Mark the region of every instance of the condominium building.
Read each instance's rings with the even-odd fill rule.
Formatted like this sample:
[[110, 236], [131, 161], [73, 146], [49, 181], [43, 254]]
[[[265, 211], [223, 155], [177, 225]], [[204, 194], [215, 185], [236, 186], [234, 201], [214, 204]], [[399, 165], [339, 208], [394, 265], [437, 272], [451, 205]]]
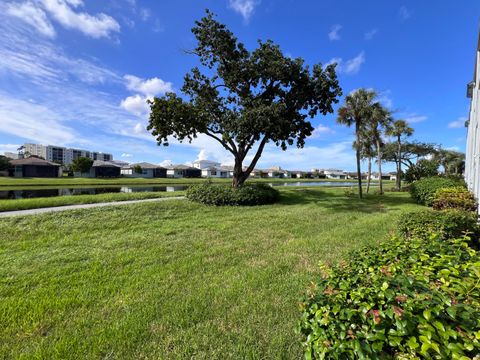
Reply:
[[471, 99], [469, 117], [466, 123], [467, 131], [466, 162], [465, 167], [465, 180], [469, 189], [474, 193], [477, 200], [480, 198], [480, 36], [479, 34], [475, 55], [475, 62], [473, 80], [467, 85], [467, 96]]
[[64, 147], [49, 145], [45, 145], [26, 143], [24, 146], [24, 153], [41, 157], [48, 161], [49, 161], [65, 165], [70, 165], [74, 159], [81, 157], [86, 157], [94, 160], [109, 161], [113, 160], [113, 155], [99, 152]]

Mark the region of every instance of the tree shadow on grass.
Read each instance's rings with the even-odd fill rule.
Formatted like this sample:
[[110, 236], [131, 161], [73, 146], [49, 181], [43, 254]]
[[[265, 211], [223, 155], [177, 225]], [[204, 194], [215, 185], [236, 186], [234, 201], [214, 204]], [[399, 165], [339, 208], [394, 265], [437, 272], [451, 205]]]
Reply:
[[367, 213], [371, 213], [386, 212], [387, 210], [393, 210], [408, 204], [416, 204], [408, 195], [403, 193], [387, 192], [383, 195], [369, 194], [364, 194], [364, 199], [359, 199], [358, 195], [348, 196], [341, 190], [334, 191], [313, 189], [296, 189], [287, 191], [281, 192], [281, 203], [287, 205], [314, 205], [338, 212], [353, 212], [357, 211]]

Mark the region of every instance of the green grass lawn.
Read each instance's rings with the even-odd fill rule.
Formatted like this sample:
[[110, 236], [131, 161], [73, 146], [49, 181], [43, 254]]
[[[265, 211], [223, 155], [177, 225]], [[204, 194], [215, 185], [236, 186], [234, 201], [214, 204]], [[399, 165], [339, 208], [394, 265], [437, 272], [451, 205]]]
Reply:
[[[94, 178], [75, 178], [71, 177], [55, 178], [24, 178], [0, 177], [0, 190], [3, 188], [9, 189], [12, 187], [23, 188], [33, 186], [58, 186], [81, 185], [137, 185], [160, 184], [189, 184], [203, 182], [207, 179], [203, 178], [149, 178], [114, 178], [110, 179]], [[355, 180], [343, 180], [321, 179], [276, 179], [260, 178], [258, 179], [251, 179], [248, 181], [263, 182], [298, 182], [321, 181], [355, 182]], [[226, 179], [210, 179], [214, 182], [225, 183], [229, 183], [233, 180], [225, 178]]]
[[282, 200], [279, 204], [251, 208], [209, 207], [182, 200], [73, 211], [35, 216], [0, 219], [0, 358], [83, 359], [87, 358], [130, 359], [293, 359], [302, 357], [302, 350], [295, 329], [299, 315], [298, 302], [311, 280], [319, 275], [317, 264], [319, 260], [339, 261], [347, 251], [382, 240], [394, 229], [397, 216], [401, 211], [417, 208], [406, 193], [388, 193], [383, 197], [371, 195], [363, 201], [346, 197], [341, 189], [310, 189], [282, 189]]
[[175, 192], [146, 192], [124, 193], [109, 193], [94, 195], [84, 195], [62, 196], [38, 198], [33, 198], [10, 200], [0, 200], [0, 212], [40, 208], [60, 206], [80, 204], [86, 204], [108, 202], [114, 202], [132, 200], [139, 200], [165, 197], [184, 196], [185, 191], [177, 191]]

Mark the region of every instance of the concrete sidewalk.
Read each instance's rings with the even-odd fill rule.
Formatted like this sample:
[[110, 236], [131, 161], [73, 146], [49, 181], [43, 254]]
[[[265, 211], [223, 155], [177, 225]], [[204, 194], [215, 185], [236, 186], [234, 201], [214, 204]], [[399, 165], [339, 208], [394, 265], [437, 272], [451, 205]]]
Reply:
[[70, 205], [54, 207], [42, 208], [23, 210], [12, 211], [0, 212], [0, 217], [22, 216], [39, 214], [53, 212], [58, 212], [70, 210], [82, 209], [86, 209], [98, 207], [117, 206], [132, 204], [163, 201], [170, 200], [180, 200], [186, 198], [182, 196], [178, 196], [176, 197], [169, 197], [149, 199], [139, 200], [134, 200], [111, 202], [84, 204]]

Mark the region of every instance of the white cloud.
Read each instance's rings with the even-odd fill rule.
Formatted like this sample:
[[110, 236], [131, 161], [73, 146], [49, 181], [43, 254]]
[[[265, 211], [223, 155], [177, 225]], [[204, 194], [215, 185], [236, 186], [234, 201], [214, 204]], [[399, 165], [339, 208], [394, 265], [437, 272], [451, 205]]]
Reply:
[[391, 91], [389, 90], [379, 92], [377, 100], [383, 105], [388, 108], [392, 108], [393, 104], [393, 101], [390, 96], [391, 95]]
[[22, 145], [19, 144], [0, 144], [0, 153], [11, 152], [16, 153], [18, 148]]
[[354, 74], [358, 73], [363, 63], [365, 63], [365, 54], [363, 51], [355, 57], [351, 59], [344, 61], [343, 58], [333, 58], [326, 63], [326, 65], [333, 64], [337, 64], [336, 68], [338, 73], [350, 74]]
[[407, 20], [411, 17], [412, 13], [411, 12], [406, 6], [401, 6], [399, 10], [399, 15], [402, 20]]
[[372, 30], [368, 31], [364, 34], [364, 39], [366, 40], [370, 40], [378, 33], [378, 29], [370, 29]]
[[465, 123], [467, 119], [466, 117], [461, 117], [457, 120], [453, 121], [448, 124], [448, 128], [463, 128], [465, 127]]
[[79, 0], [74, 1], [68, 0], [40, 0], [44, 7], [54, 19], [66, 28], [78, 30], [86, 35], [94, 38], [109, 37], [111, 33], [118, 32], [120, 31], [120, 26], [117, 21], [110, 16], [103, 13], [92, 15], [85, 12], [75, 12], [72, 8], [76, 8], [82, 6], [83, 2]]
[[342, 28], [343, 27], [339, 24], [335, 24], [337, 25], [332, 26], [329, 33], [328, 32], [328, 36], [331, 41], [340, 40], [341, 37], [339, 33]]
[[64, 125], [58, 115], [45, 106], [34, 104], [28, 101], [13, 98], [7, 95], [0, 94], [0, 119], [2, 119], [2, 124], [0, 128], [0, 132], [5, 134], [12, 135], [42, 143], [46, 143], [62, 145], [74, 141], [77, 135], [74, 130]]
[[76, 11], [79, 7], [83, 6], [83, 1], [79, 0], [40, 0], [32, 1], [28, 0], [22, 3], [12, 4], [7, 5], [7, 14], [20, 19], [34, 28], [42, 34], [50, 38], [55, 37], [55, 30], [51, 22], [51, 18], [67, 29], [74, 29], [79, 31], [88, 36], [95, 38], [108, 37], [113, 33], [120, 31], [120, 26], [117, 21], [110, 16], [103, 13], [92, 15], [85, 12]]
[[324, 147], [312, 146], [306, 146], [302, 149], [293, 147], [283, 151], [279, 148], [271, 144], [267, 145], [257, 167], [263, 168], [267, 168], [273, 165], [278, 165], [285, 169], [294, 170], [317, 168], [341, 168], [345, 170], [349, 170], [354, 168], [355, 156], [352, 147], [352, 140], [330, 144]]
[[126, 153], [122, 153], [121, 156], [123, 158], [129, 158], [133, 156], [132, 154]]
[[361, 52], [360, 54], [353, 58], [346, 61], [344, 66], [343, 67], [343, 72], [347, 74], [353, 74], [358, 73], [362, 64], [365, 62], [365, 56], [364, 52]]
[[129, 112], [133, 114], [138, 116], [142, 116], [146, 114], [149, 110], [149, 107], [146, 101], [146, 98], [140, 95], [136, 94], [137, 95], [129, 96], [121, 101], [120, 106], [120, 107]]
[[404, 120], [411, 124], [413, 123], [417, 123], [422, 122], [428, 119], [429, 118], [425, 115], [420, 115], [413, 113], [412, 114], [408, 114], [404, 116]]
[[325, 126], [326, 125], [319, 124], [314, 130], [310, 138], [318, 138], [324, 136], [322, 135], [334, 134], [335, 132], [334, 130], [329, 127]]
[[141, 8], [139, 12], [140, 17], [143, 21], [147, 21], [150, 17], [151, 16], [151, 12], [150, 9], [146, 8]]
[[258, 5], [259, 1], [255, 0], [229, 0], [229, 7], [239, 14], [243, 17], [244, 21], [248, 22], [250, 18], [253, 14], [256, 6]]
[[197, 160], [207, 160], [208, 158], [208, 153], [205, 149], [201, 149], [198, 155], [197, 156]]
[[125, 75], [124, 78], [127, 82], [126, 86], [130, 90], [143, 94], [147, 96], [152, 96], [169, 92], [173, 92], [173, 85], [171, 82], [167, 82], [161, 79], [156, 77], [149, 79], [143, 79], [133, 75]]
[[172, 160], [163, 160], [163, 161], [159, 163], [160, 166], [165, 167], [172, 166], [173, 164]]
[[40, 33], [45, 36], [49, 38], [54, 38], [56, 34], [54, 27], [48, 19], [46, 13], [35, 4], [30, 1], [22, 3], [11, 3], [7, 4], [6, 9], [7, 14], [13, 16], [22, 20], [28, 24], [36, 29]]

